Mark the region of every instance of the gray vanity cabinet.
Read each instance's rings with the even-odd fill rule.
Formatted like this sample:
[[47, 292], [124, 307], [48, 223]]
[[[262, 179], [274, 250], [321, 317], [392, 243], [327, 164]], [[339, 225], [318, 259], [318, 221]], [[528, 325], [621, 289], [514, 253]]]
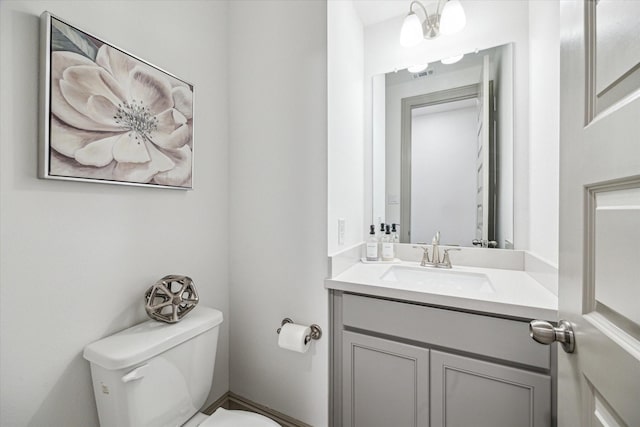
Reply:
[[542, 346], [529, 339], [527, 319], [510, 319], [347, 293], [333, 290], [331, 298], [332, 316], [332, 410], [331, 425], [337, 427], [548, 427], [553, 425], [552, 354], [548, 346]]
[[424, 348], [352, 332], [344, 331], [343, 336], [343, 414], [345, 426], [388, 427], [402, 427], [425, 426], [429, 424], [429, 381], [429, 350]]
[[551, 382], [549, 376], [471, 358], [435, 351], [431, 351], [431, 426], [450, 426], [496, 427], [501, 426], [546, 427], [550, 426], [550, 398]]

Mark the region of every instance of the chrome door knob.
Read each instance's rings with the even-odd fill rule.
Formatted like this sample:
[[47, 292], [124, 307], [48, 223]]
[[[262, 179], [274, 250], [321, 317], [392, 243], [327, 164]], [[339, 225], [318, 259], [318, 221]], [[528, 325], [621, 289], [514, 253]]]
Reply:
[[561, 343], [565, 352], [570, 353], [574, 352], [575, 348], [575, 336], [571, 325], [568, 321], [560, 320], [557, 327], [555, 327], [549, 322], [541, 320], [532, 320], [529, 325], [529, 334], [536, 342], [547, 345], [557, 341]]

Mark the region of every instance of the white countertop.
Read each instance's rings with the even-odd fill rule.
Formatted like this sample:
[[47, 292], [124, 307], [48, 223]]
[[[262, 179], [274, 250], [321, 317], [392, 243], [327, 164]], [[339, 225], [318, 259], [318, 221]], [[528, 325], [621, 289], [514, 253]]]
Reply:
[[[551, 292], [525, 272], [520, 270], [513, 270], [475, 267], [455, 266], [450, 270], [433, 269], [429, 267], [419, 267], [419, 263], [405, 261], [394, 264], [372, 264], [358, 263], [333, 278], [325, 280], [325, 288], [367, 295], [448, 307], [465, 310], [529, 319], [557, 320], [557, 296]], [[382, 276], [394, 265], [433, 270], [437, 272], [452, 272], [484, 274], [489, 279], [492, 289], [457, 289], [447, 286], [426, 290], [417, 283], [395, 282], [382, 279]]]

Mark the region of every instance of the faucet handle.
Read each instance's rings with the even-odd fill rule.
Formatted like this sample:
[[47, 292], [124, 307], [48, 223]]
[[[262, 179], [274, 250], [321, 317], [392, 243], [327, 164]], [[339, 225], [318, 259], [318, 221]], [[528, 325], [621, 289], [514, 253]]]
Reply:
[[426, 264], [431, 262], [429, 256], [429, 248], [428, 246], [414, 245], [413, 248], [418, 248], [423, 250], [423, 257], [421, 262], [421, 266], [425, 266]]
[[442, 262], [444, 268], [452, 268], [452, 264], [451, 264], [449, 252], [452, 251], [459, 251], [462, 249], [458, 248], [446, 248], [448, 249], [444, 249], [443, 261]]

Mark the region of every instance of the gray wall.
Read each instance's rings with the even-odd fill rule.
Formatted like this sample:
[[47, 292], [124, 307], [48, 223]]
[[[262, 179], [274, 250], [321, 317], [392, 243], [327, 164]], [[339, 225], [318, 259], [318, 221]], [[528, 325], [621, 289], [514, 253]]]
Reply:
[[[328, 384], [328, 295], [322, 284], [327, 272], [327, 7], [324, 1], [257, 1], [230, 1], [229, 27], [230, 105], [230, 259], [231, 329], [230, 354], [231, 390], [315, 426], [327, 426]], [[279, 349], [275, 332], [284, 316], [305, 324], [318, 323], [326, 334], [305, 355]]]
[[[328, 111], [328, 221], [327, 227], [328, 251], [330, 255], [362, 242], [363, 229], [368, 229], [368, 222], [364, 225], [364, 212], [365, 200], [364, 181], [369, 178], [365, 176], [364, 151], [364, 80], [363, 26], [351, 1], [328, 1], [327, 6], [327, 27]], [[344, 219], [344, 238], [341, 244], [339, 237], [339, 219]]]
[[[3, 262], [0, 274], [0, 377], [1, 383], [0, 426], [98, 426], [88, 364], [80, 355], [85, 344], [145, 319], [142, 298], [145, 289], [167, 273], [187, 274], [193, 278], [201, 296], [201, 304], [222, 309], [227, 320], [221, 330], [216, 366], [216, 377], [211, 398], [218, 397], [228, 389], [228, 182], [227, 2], [196, 1], [0, 1], [0, 199], [0, 256]], [[191, 192], [107, 185], [40, 180], [36, 179], [38, 112], [39, 15], [46, 10], [195, 84], [195, 190]]]

